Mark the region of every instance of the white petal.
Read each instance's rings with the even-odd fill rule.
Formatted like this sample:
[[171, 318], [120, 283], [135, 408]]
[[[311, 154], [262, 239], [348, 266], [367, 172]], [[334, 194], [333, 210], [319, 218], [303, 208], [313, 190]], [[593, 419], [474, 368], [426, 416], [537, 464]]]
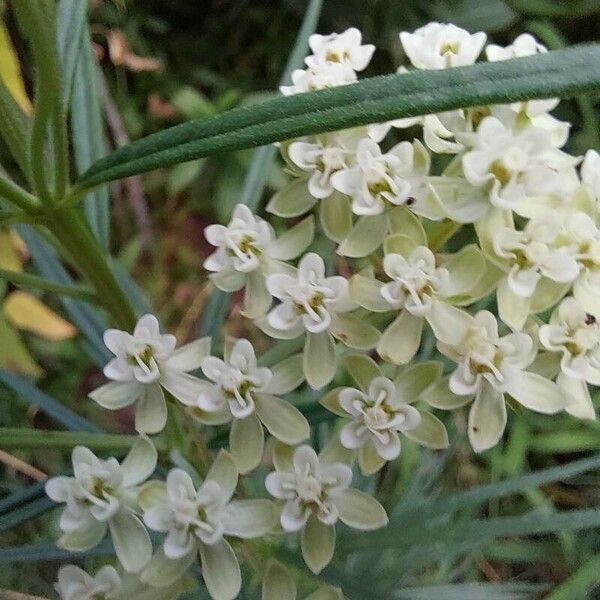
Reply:
[[116, 554], [124, 569], [129, 572], [136, 572], [142, 569], [149, 561], [152, 555], [152, 547], [149, 535], [139, 518], [132, 513], [126, 510], [120, 510], [109, 522], [109, 527]]
[[211, 342], [210, 337], [205, 337], [196, 340], [179, 348], [170, 356], [166, 362], [167, 368], [174, 369], [186, 372], [200, 368], [201, 363], [204, 358], [210, 354]]
[[585, 381], [580, 380], [569, 377], [561, 373], [557, 379], [557, 383], [560, 388], [567, 397], [569, 401], [564, 411], [577, 418], [594, 420], [596, 416], [595, 408], [592, 401], [589, 389]]
[[106, 523], [91, 519], [84, 528], [64, 533], [57, 541], [57, 546], [61, 548], [75, 552], [79, 552], [87, 550], [94, 547], [99, 544], [106, 534], [107, 527]]
[[488, 385], [482, 385], [470, 409], [468, 423], [468, 433], [470, 442], [473, 448], [477, 452], [481, 452], [490, 448], [496, 445], [503, 435], [507, 419], [506, 407], [503, 394]]
[[366, 216], [360, 217], [350, 232], [337, 249], [337, 253], [343, 256], [359, 258], [366, 256], [380, 247], [383, 242], [386, 232], [388, 224], [388, 220], [385, 214], [380, 214], [375, 216]]
[[335, 351], [335, 343], [331, 335], [327, 330], [320, 333], [307, 333], [303, 354], [303, 367], [307, 382], [312, 389], [319, 389], [330, 383], [334, 376], [336, 371], [337, 363]]
[[377, 351], [382, 358], [396, 364], [406, 364], [414, 357], [420, 345], [423, 325], [423, 318], [414, 316], [404, 309], [399, 315], [387, 328], [380, 339], [377, 347]]
[[241, 588], [241, 574], [238, 562], [232, 548], [226, 540], [222, 540], [216, 544], [212, 545], [201, 544], [200, 549], [200, 553], [203, 579], [211, 596], [214, 600], [234, 600], [237, 596]]
[[288, 570], [283, 565], [271, 559], [267, 566], [262, 586], [262, 600], [296, 600], [296, 586]]
[[304, 381], [303, 364], [302, 354], [295, 354], [274, 365], [271, 369], [273, 376], [267, 387], [266, 391], [271, 394], [278, 395], [283, 395], [297, 388]]
[[355, 489], [347, 489], [335, 495], [334, 501], [335, 505], [339, 511], [339, 516], [340, 520], [350, 527], [362, 530], [373, 530], [386, 526], [388, 522], [388, 518], [384, 509], [378, 501], [370, 495]]
[[153, 587], [163, 588], [182, 578], [197, 556], [192, 552], [180, 558], [174, 559], [167, 558], [162, 548], [159, 548], [141, 573], [140, 576], [141, 581]]
[[238, 471], [232, 456], [228, 452], [221, 450], [215, 459], [206, 477], [206, 481], [215, 481], [222, 489], [226, 498], [230, 499], [233, 495], [237, 486], [238, 478]]
[[315, 516], [311, 516], [306, 524], [303, 530], [301, 538], [301, 547], [302, 555], [307, 565], [312, 572], [316, 574], [320, 573], [329, 563], [333, 556], [335, 544], [335, 529], [334, 525], [327, 525], [318, 520]]
[[508, 378], [506, 387], [506, 391], [525, 407], [531, 410], [545, 414], [554, 414], [562, 410], [566, 407], [567, 402], [559, 387], [553, 382], [538, 374], [524, 371], [517, 371]]
[[274, 505], [270, 500], [256, 499], [250, 500], [236, 500], [231, 502], [220, 511], [219, 516], [223, 523], [225, 534], [244, 539], [249, 539], [263, 536], [272, 532], [277, 522], [277, 513]]
[[285, 261], [290, 260], [295, 258], [305, 251], [312, 241], [314, 236], [314, 217], [311, 215], [279, 236], [276, 240], [269, 245], [268, 250], [268, 255], [272, 258]]
[[448, 435], [445, 427], [439, 419], [430, 413], [422, 410], [420, 414], [421, 417], [420, 422], [416, 427], [409, 430], [403, 430], [403, 434], [408, 438], [426, 447], [436, 449], [444, 449], [449, 446]]
[[144, 392], [137, 402], [135, 409], [135, 426], [137, 431], [150, 434], [159, 432], [165, 427], [167, 420], [167, 407], [163, 392], [159, 384], [155, 383], [144, 386]]
[[310, 427], [307, 420], [297, 408], [277, 397], [268, 394], [258, 393], [255, 400], [256, 406], [256, 410], [260, 419], [270, 433], [279, 440], [290, 445], [295, 445], [308, 438], [310, 431]]
[[250, 319], [256, 319], [266, 314], [270, 307], [272, 302], [272, 298], [266, 286], [265, 279], [265, 275], [258, 269], [248, 274], [244, 294], [244, 306], [242, 314]]
[[139, 396], [143, 393], [144, 386], [140, 384], [136, 381], [125, 383], [113, 381], [102, 386], [92, 391], [88, 396], [102, 407], [111, 410], [117, 410], [130, 405], [136, 401]]
[[467, 312], [443, 302], [433, 299], [430, 310], [426, 318], [436, 337], [436, 339], [446, 344], [455, 345], [461, 342], [464, 337], [466, 331], [472, 322], [472, 318]]
[[[207, 382], [200, 379], [189, 374], [177, 371], [168, 371], [162, 377], [160, 382], [164, 389], [185, 405], [190, 406], [197, 406], [198, 397], [207, 390]], [[202, 362], [206, 361], [207, 356]]]
[[155, 447], [151, 440], [145, 436], [140, 436], [136, 441], [127, 455], [121, 464], [121, 471], [123, 475], [123, 485], [128, 486], [137, 485], [144, 481], [154, 472], [157, 462], [157, 452]]
[[241, 474], [248, 473], [258, 466], [262, 458], [264, 447], [264, 434], [262, 425], [256, 414], [254, 413], [244, 419], [234, 419], [231, 427], [229, 439], [231, 453], [238, 469]]

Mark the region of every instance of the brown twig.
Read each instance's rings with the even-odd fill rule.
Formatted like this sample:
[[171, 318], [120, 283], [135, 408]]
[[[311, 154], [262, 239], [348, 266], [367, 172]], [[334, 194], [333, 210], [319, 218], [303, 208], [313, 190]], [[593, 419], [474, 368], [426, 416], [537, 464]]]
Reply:
[[44, 481], [47, 479], [47, 475], [43, 472], [24, 461], [0, 449], [0, 462], [1, 462], [10, 467], [37, 481]]

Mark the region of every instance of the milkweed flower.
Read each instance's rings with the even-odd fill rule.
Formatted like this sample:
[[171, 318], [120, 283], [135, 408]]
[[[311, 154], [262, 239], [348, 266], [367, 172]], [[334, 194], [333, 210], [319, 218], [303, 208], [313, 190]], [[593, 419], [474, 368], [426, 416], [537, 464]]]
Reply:
[[451, 67], [463, 66], [473, 64], [481, 53], [487, 37], [483, 32], [472, 34], [465, 30], [452, 24], [445, 24], [432, 22], [416, 30], [412, 33], [406, 32], [400, 33], [400, 38], [403, 48], [412, 64], [419, 69], [441, 69]]
[[314, 232], [314, 219], [309, 217], [277, 238], [271, 225], [261, 218], [254, 215], [246, 205], [238, 204], [234, 209], [231, 220], [227, 226], [217, 224], [208, 226], [204, 233], [208, 242], [218, 249], [204, 261], [204, 268], [211, 272], [210, 279], [221, 290], [231, 292], [236, 291], [245, 286], [244, 299], [244, 314], [250, 318], [257, 318], [266, 312], [270, 306], [271, 298], [265, 287], [265, 274], [290, 270], [284, 261], [292, 259], [301, 254], [312, 241]]
[[127, 572], [137, 572], [151, 559], [152, 547], [148, 533], [138, 516], [137, 499], [140, 484], [150, 476], [156, 467], [157, 456], [156, 449], [147, 437], [139, 437], [126, 457], [120, 464], [115, 458], [99, 459], [86, 447], [78, 446], [72, 451], [73, 477], [61, 476], [49, 479], [45, 486], [46, 493], [54, 502], [67, 504], [59, 520], [59, 526], [63, 533], [57, 542], [58, 546], [68, 550], [81, 551], [89, 549], [97, 545], [109, 530], [118, 559]]
[[265, 485], [269, 493], [276, 498], [285, 501], [280, 517], [281, 527], [288, 532], [302, 531], [301, 547], [304, 560], [313, 572], [318, 573], [331, 561], [335, 543], [335, 524], [339, 519], [348, 526], [362, 530], [372, 530], [385, 526], [388, 521], [384, 508], [374, 498], [358, 490], [351, 489], [352, 471], [348, 465], [340, 463], [328, 463], [320, 458], [310, 446], [304, 445], [295, 449], [293, 455], [285, 460], [276, 460], [276, 470], [268, 475], [265, 481]]
[[288, 444], [297, 445], [309, 436], [310, 428], [306, 419], [298, 409], [278, 397], [298, 387], [304, 380], [301, 355], [294, 355], [269, 368], [258, 366], [254, 348], [248, 340], [240, 339], [226, 344], [224, 359], [208, 355], [201, 363], [202, 370], [208, 380], [193, 406], [192, 413], [199, 421], [211, 424], [232, 422], [229, 439], [230, 448], [239, 471], [246, 474], [258, 465], [263, 455], [264, 441], [263, 425], [276, 438]]
[[600, 386], [600, 326], [596, 316], [586, 312], [574, 297], [568, 297], [563, 300], [553, 313], [549, 323], [539, 327], [538, 334], [542, 347], [550, 352], [560, 354], [560, 371], [557, 377], [557, 383], [569, 400], [565, 410], [574, 416], [581, 418], [595, 419], [595, 411], [587, 384]]
[[144, 521], [151, 530], [167, 533], [161, 549], [153, 558], [141, 575], [142, 581], [165, 585], [181, 576], [199, 553], [203, 578], [211, 597], [217, 600], [232, 600], [237, 597], [241, 587], [241, 574], [237, 558], [226, 536], [248, 539], [262, 536], [271, 532], [276, 522], [275, 506], [268, 500], [231, 500], [238, 482], [238, 474], [232, 458], [224, 451], [218, 456], [202, 484], [197, 488], [190, 476], [181, 469], [175, 468], [168, 472], [166, 483], [154, 482], [141, 494], [140, 503], [144, 509]]
[[375, 50], [375, 46], [370, 44], [362, 45], [362, 34], [357, 28], [350, 28], [340, 34], [332, 33], [328, 35], [312, 34], [309, 38], [309, 46], [313, 53], [304, 59], [308, 67], [314, 67], [326, 63], [335, 63], [348, 64], [356, 71], [362, 71], [367, 67]]
[[58, 581], [54, 586], [61, 600], [87, 600], [99, 598], [106, 600], [118, 600], [122, 588], [122, 581], [120, 576], [114, 567], [108, 565], [101, 567], [93, 577], [75, 565], [65, 565], [60, 568], [58, 574]]
[[527, 370], [535, 358], [536, 352], [531, 335], [520, 332], [499, 336], [497, 318], [488, 311], [479, 311], [470, 320], [470, 324], [463, 329], [462, 341], [452, 346], [438, 341], [438, 349], [446, 356], [457, 363], [457, 367], [448, 379], [444, 379], [427, 391], [424, 397], [430, 405], [439, 408], [456, 408], [474, 400], [469, 412], [468, 427], [468, 436], [474, 451], [481, 452], [496, 445], [503, 434], [507, 419], [505, 395], [509, 395], [526, 408], [544, 414], [553, 414], [565, 409], [567, 401], [557, 385], [545, 377]]
[[325, 266], [321, 257], [314, 253], [307, 253], [301, 260], [295, 274], [274, 274], [267, 277], [267, 286], [271, 294], [280, 301], [257, 325], [270, 336], [282, 339], [293, 339], [306, 334], [303, 352], [303, 368], [308, 384], [315, 389], [325, 386], [333, 379], [337, 363], [334, 338], [338, 338], [351, 347], [370, 349], [376, 345], [379, 335], [378, 330], [368, 323], [349, 313], [358, 306], [350, 297], [348, 281], [344, 277], [338, 276], [326, 277]]
[[104, 334], [104, 343], [115, 356], [104, 368], [104, 375], [112, 381], [91, 392], [89, 396], [102, 407], [111, 410], [117, 410], [135, 403], [135, 422], [136, 430], [143, 433], [157, 433], [164, 428], [167, 418], [167, 410], [164, 392], [168, 392], [177, 399], [185, 403], [194, 398], [200, 393], [201, 381], [188, 373], [198, 368], [202, 359], [210, 352], [210, 338], [202, 338], [176, 349], [176, 337], [170, 334], [161, 334], [159, 322], [155, 316], [148, 314], [140, 318], [132, 334], [117, 329], [108, 329]]

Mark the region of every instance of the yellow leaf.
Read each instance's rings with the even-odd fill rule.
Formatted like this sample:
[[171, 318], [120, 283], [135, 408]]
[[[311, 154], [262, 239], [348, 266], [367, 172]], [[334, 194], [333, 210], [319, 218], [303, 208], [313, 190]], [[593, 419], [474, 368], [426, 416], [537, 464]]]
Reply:
[[31, 114], [32, 110], [31, 102], [26, 92], [17, 56], [13, 46], [7, 29], [4, 23], [0, 22], [0, 76], [16, 101], [25, 113]]
[[23, 270], [22, 265], [21, 258], [18, 251], [15, 246], [13, 237], [9, 231], [0, 231], [0, 268], [8, 270], [20, 272]]
[[8, 321], [14, 326], [37, 334], [49, 340], [58, 341], [74, 337], [77, 332], [75, 327], [51, 310], [35, 297], [26, 292], [20, 291], [15, 291], [6, 298], [3, 308], [4, 313]]
[[44, 372], [34, 361], [20, 337], [17, 331], [12, 328], [3, 317], [0, 316], [0, 367], [19, 374], [31, 376], [37, 378], [42, 376]]

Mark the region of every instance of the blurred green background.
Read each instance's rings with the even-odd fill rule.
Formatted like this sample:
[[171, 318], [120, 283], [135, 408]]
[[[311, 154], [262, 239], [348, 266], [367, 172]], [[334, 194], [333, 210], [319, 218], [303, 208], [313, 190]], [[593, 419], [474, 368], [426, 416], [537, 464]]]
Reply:
[[[307, 4], [302, 0], [91, 0], [90, 18], [94, 47], [102, 72], [102, 104], [105, 118], [107, 146], [114, 147], [185, 120], [212, 115], [232, 107], [256, 103], [274, 94]], [[113, 223], [112, 247], [120, 262], [148, 294], [164, 323], [183, 341], [194, 338], [210, 290], [201, 266], [208, 251], [202, 232], [207, 223], [225, 220], [239, 198], [251, 151], [185, 163], [111, 185]], [[533, 32], [549, 48], [600, 40], [600, 0], [325, 0], [318, 30], [322, 34], [357, 26], [378, 49], [364, 77], [394, 71], [404, 60], [397, 33], [414, 29], [432, 20], [451, 22], [472, 31], [484, 30], [495, 43], [508, 44], [523, 31]], [[379, 487], [388, 508], [397, 506], [426, 465], [444, 470], [435, 488], [458, 489], [560, 464], [600, 452], [600, 423], [578, 421], [566, 415], [550, 418], [532, 414], [512, 415], [505, 443], [480, 457], [473, 456], [463, 435], [454, 434], [452, 456], [442, 465], [439, 458], [426, 457], [408, 444], [397, 467]], [[411, 584], [456, 581], [528, 581], [559, 586], [566, 581], [571, 587], [557, 588], [553, 600], [597, 597], [591, 589], [600, 572], [600, 531], [586, 530], [579, 532], [505, 539], [470, 553], [457, 564], [452, 557], [413, 573], [406, 581]], [[84, 398], [103, 379], [87, 358], [68, 323], [52, 316], [39, 325], [23, 317], [22, 298], [10, 299], [16, 290], [0, 282], [0, 366], [37, 377], [40, 388], [111, 431], [131, 432], [131, 413], [108, 414]], [[600, 501], [600, 476], [597, 472], [505, 499], [491, 501], [472, 511], [469, 516], [507, 516], [535, 508], [545, 515], [557, 510], [597, 506]], [[584, 97], [561, 103], [555, 115], [573, 124], [567, 151], [576, 154], [599, 147], [600, 97]], [[43, 561], [0, 568], [0, 586], [54, 597], [50, 583], [56, 578], [57, 562]], [[15, 401], [15, 394], [0, 386], [0, 427], [54, 428], [51, 420]], [[0, 533], [1, 546], [49, 542], [56, 536], [48, 515]], [[44, 473], [58, 473], [67, 465], [65, 452], [39, 450], [11, 453]], [[28, 252], [16, 236], [0, 229], [0, 262], [26, 266]], [[4, 461], [0, 464], [0, 496], [26, 488], [33, 480]], [[25, 88], [30, 90], [32, 76], [25, 46], [17, 35], [11, 14], [5, 13], [7, 31], [21, 61]], [[227, 330], [236, 335], [250, 334], [235, 301]], [[280, 163], [269, 172], [268, 196], [286, 181]], [[11, 171], [9, 155], [0, 142], [0, 164]], [[466, 414], [457, 413], [452, 430], [461, 432]], [[60, 313], [51, 297], [36, 295], [44, 305]], [[0, 54], [0, 68], [6, 68], [6, 55]], [[355, 577], [364, 576], [364, 564]], [[546, 591], [532, 597], [546, 597]]]

